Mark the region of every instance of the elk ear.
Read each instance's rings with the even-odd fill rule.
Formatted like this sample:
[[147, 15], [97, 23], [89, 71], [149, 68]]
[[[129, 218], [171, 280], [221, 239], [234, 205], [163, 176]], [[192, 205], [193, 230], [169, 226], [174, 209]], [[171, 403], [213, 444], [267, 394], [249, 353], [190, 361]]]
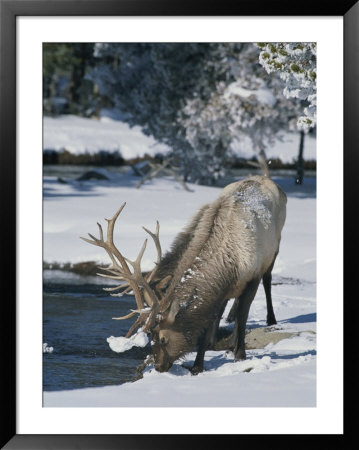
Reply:
[[172, 304], [170, 307], [170, 309], [166, 319], [167, 319], [168, 323], [171, 324], [173, 323], [179, 310], [179, 305], [176, 301], [176, 303], [172, 303]]
[[162, 290], [168, 287], [173, 276], [172, 275], [168, 275], [159, 282], [156, 287]]
[[152, 334], [154, 334], [159, 333], [160, 329], [158, 324], [154, 326], [151, 330]]

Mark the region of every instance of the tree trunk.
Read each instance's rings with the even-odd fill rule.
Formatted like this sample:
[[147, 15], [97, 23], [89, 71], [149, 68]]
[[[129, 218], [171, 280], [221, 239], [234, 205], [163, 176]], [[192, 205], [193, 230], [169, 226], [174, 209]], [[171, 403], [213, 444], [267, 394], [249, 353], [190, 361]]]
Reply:
[[301, 130], [300, 133], [300, 138], [299, 151], [297, 163], [297, 173], [295, 183], [298, 184], [302, 184], [304, 176], [304, 171], [303, 162], [304, 164], [303, 156], [304, 144], [305, 134], [303, 130]]

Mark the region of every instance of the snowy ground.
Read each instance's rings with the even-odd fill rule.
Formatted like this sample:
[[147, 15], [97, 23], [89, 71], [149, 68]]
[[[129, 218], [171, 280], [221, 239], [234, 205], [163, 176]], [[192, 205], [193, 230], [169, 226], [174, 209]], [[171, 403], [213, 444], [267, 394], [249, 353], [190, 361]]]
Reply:
[[167, 146], [157, 143], [154, 139], [143, 134], [140, 127], [136, 126], [131, 128], [126, 123], [107, 117], [102, 117], [98, 120], [71, 115], [64, 115], [56, 118], [44, 117], [43, 126], [43, 146], [44, 150], [53, 150], [60, 151], [65, 149], [75, 154], [86, 153], [95, 153], [101, 151], [109, 151], [107, 152], [119, 151], [124, 159], [142, 156], [146, 153], [150, 155], [157, 153], [166, 153], [168, 150]]
[[[183, 366], [176, 363], [168, 373], [157, 373], [149, 367], [141, 380], [117, 386], [56, 392], [44, 392], [43, 406], [303, 406], [314, 407], [316, 403], [316, 188], [314, 178], [306, 180], [304, 187], [295, 187], [292, 180], [276, 179], [288, 193], [287, 219], [283, 232], [280, 252], [273, 273], [273, 302], [279, 330], [296, 332], [295, 336], [267, 346], [263, 349], [248, 350], [246, 362], [234, 362], [232, 353], [207, 351], [205, 361], [205, 372], [196, 376], [191, 376], [187, 369], [195, 355], [190, 354]], [[115, 238], [121, 251], [130, 259], [136, 256], [145, 238], [142, 225], [154, 230], [156, 219], [161, 223], [160, 236], [164, 251], [169, 248], [173, 238], [199, 206], [216, 198], [221, 189], [192, 185], [193, 193], [186, 192], [173, 180], [162, 178], [143, 185], [139, 190], [134, 187], [137, 179], [129, 175], [113, 175], [110, 182], [89, 181], [85, 182], [72, 181], [67, 184], [58, 183], [56, 178], [46, 177], [44, 181], [44, 260], [48, 262], [76, 262], [92, 260], [107, 263], [106, 254], [99, 248], [91, 246], [78, 238], [88, 233], [97, 234], [97, 222], [104, 224], [104, 217], [110, 217], [125, 200], [127, 204], [119, 219]], [[266, 314], [264, 290], [261, 285], [252, 305], [248, 321], [248, 327], [264, 326]], [[151, 268], [156, 257], [153, 244], [148, 246], [143, 261], [143, 269]]]
[[[44, 149], [59, 151], [65, 149], [73, 153], [95, 153], [101, 151], [119, 151], [124, 159], [133, 158], [137, 156], [142, 156], [146, 153], [150, 155], [168, 152], [168, 147], [158, 143], [150, 137], [144, 135], [138, 126], [131, 128], [125, 123], [106, 116], [98, 120], [69, 115], [65, 115], [56, 118], [44, 117], [43, 126], [44, 131], [43, 140]], [[299, 142], [299, 134], [285, 133], [282, 141], [277, 142], [274, 147], [266, 150], [267, 158], [279, 158], [284, 162], [292, 162], [297, 158]], [[233, 148], [237, 156], [248, 158], [254, 157], [250, 142], [234, 143]], [[316, 159], [316, 138], [308, 137], [305, 141], [304, 158], [308, 160]]]

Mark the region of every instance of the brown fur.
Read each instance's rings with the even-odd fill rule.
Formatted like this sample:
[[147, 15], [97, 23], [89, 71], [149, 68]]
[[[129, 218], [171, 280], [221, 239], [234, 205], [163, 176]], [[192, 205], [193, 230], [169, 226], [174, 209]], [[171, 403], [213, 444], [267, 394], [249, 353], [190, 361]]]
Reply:
[[[250, 286], [250, 303], [260, 280], [271, 267], [279, 248], [281, 232], [285, 220], [286, 196], [276, 184], [266, 177], [256, 176], [227, 186], [213, 203], [205, 205], [198, 211], [185, 229], [178, 235], [173, 244], [172, 249], [160, 262], [157, 274], [158, 279], [171, 275], [171, 281], [165, 292], [165, 301], [169, 306], [153, 331], [153, 351], [156, 370], [167, 371], [175, 360], [199, 347], [198, 357], [195, 365], [195, 371], [202, 370], [204, 352], [213, 336], [213, 328], [217, 327], [225, 305], [229, 298], [245, 296]], [[247, 318], [246, 308], [242, 308], [241, 317], [237, 317], [236, 327], [240, 330]], [[238, 354], [243, 355], [243, 351], [238, 349]]]

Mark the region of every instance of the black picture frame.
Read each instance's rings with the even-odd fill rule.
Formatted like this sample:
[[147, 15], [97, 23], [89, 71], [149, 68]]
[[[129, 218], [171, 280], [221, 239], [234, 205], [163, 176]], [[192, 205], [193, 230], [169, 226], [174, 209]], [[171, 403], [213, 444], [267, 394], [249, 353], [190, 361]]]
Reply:
[[[356, 217], [354, 181], [358, 171], [359, 113], [359, 2], [352, 0], [330, 3], [321, 1], [311, 2], [307, 1], [297, 2], [259, 0], [208, 2], [205, 5], [197, 0], [86, 0], [0, 0], [0, 161], [1, 175], [0, 179], [2, 211], [1, 234], [2, 260], [6, 263], [1, 272], [5, 292], [2, 296], [2, 369], [1, 404], [3, 411], [3, 418], [1, 422], [1, 448], [12, 449], [69, 449], [73, 448], [94, 449], [154, 449], [196, 448], [207, 438], [206, 447], [230, 445], [262, 444], [277, 436], [251, 435], [236, 435], [236, 430], [230, 435], [223, 436], [177, 435], [152, 435], [16, 435], [16, 216], [16, 20], [17, 16], [342, 16], [344, 20], [344, 190], [345, 229], [344, 252], [346, 259], [355, 246], [355, 238], [358, 228], [358, 221]], [[346, 329], [350, 335], [355, 327], [354, 302], [345, 306]], [[344, 285], [347, 293], [351, 292], [348, 286], [354, 276], [349, 269], [344, 274]], [[286, 445], [293, 441], [293, 436], [284, 433], [275, 446]], [[345, 435], [353, 431], [355, 416], [345, 422]], [[309, 438], [305, 435], [299, 435], [295, 437], [299, 445]], [[344, 356], [347, 362], [350, 349], [346, 345]], [[345, 408], [349, 409], [350, 398], [345, 396]], [[345, 436], [330, 436], [332, 441]], [[346, 342], [353, 342], [350, 336], [346, 336]]]

